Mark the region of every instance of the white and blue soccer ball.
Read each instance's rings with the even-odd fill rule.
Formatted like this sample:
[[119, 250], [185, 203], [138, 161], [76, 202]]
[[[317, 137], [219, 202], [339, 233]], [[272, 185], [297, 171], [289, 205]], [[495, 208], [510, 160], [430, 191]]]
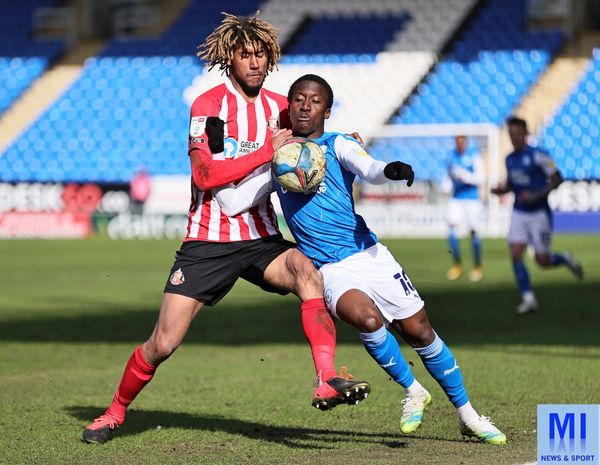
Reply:
[[314, 191], [324, 179], [326, 171], [326, 158], [324, 153], [320, 146], [307, 138], [295, 137], [285, 141], [275, 152], [271, 166], [273, 176], [278, 183], [287, 191], [299, 193], [309, 193]]

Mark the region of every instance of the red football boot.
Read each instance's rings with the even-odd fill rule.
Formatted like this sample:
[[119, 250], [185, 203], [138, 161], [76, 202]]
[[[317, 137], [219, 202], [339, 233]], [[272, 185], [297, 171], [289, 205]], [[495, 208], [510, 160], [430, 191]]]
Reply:
[[316, 390], [311, 403], [314, 407], [323, 411], [331, 409], [340, 404], [356, 405], [362, 400], [367, 398], [371, 390], [370, 383], [363, 381], [356, 381], [352, 379], [352, 375], [347, 373], [347, 370], [344, 366], [340, 371], [340, 376], [335, 376], [330, 378], [320, 385]]

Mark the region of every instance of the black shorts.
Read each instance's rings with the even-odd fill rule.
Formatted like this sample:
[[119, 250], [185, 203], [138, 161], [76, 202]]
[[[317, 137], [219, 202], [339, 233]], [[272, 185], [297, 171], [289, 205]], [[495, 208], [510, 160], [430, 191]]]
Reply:
[[280, 255], [296, 245], [278, 236], [272, 236], [265, 238], [227, 243], [198, 241], [185, 242], [176, 254], [176, 258], [165, 287], [165, 292], [179, 294], [194, 298], [210, 306], [214, 305], [226, 295], [240, 277], [260, 287], [267, 292], [272, 292], [284, 295], [290, 291], [274, 287], [264, 281], [264, 272], [270, 263]]

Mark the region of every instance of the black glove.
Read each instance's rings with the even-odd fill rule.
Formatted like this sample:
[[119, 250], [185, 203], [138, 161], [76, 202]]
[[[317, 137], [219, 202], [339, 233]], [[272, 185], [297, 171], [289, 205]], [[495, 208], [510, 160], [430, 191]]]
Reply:
[[210, 149], [213, 154], [220, 153], [224, 151], [224, 121], [217, 117], [210, 116], [212, 117], [208, 117], [206, 121], [205, 132], [208, 139], [208, 144]]
[[409, 187], [413, 184], [414, 178], [414, 173], [411, 165], [404, 163], [400, 161], [395, 161], [387, 164], [384, 169], [384, 174], [388, 179], [393, 180], [407, 180], [407, 186]]

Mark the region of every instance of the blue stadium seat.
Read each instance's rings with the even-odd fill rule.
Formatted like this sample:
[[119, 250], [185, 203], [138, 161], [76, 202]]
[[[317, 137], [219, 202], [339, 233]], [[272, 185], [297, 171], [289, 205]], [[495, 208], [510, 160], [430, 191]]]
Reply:
[[396, 32], [401, 30], [410, 19], [408, 12], [400, 15], [392, 15], [384, 17], [379, 16], [329, 17], [322, 17], [310, 20], [298, 36], [287, 47], [285, 51], [288, 55], [352, 55], [373, 55], [383, 50], [386, 44], [392, 40]]
[[41, 75], [48, 66], [63, 51], [64, 45], [61, 41], [52, 41], [44, 40], [36, 41], [32, 39], [32, 15], [35, 8], [53, 6], [60, 2], [56, 0], [29, 0], [25, 2], [20, 2], [17, 8], [11, 8], [7, 5], [2, 5], [0, 12], [0, 27], [3, 37], [0, 43], [0, 81], [2, 85], [0, 89], [0, 114], [4, 112], [22, 93], [37, 78]]
[[[489, 0], [482, 3], [457, 39], [452, 43], [448, 52], [408, 101], [391, 119], [391, 123], [404, 124], [459, 123], [490, 123], [501, 124], [544, 70], [562, 43], [562, 35], [558, 33], [528, 33], [525, 28], [525, 0], [505, 2], [501, 0]], [[423, 154], [426, 160], [438, 160], [439, 150], [435, 149]], [[417, 163], [417, 155], [410, 151], [405, 153], [407, 162]], [[443, 175], [443, 171], [425, 167], [430, 176]], [[375, 148], [373, 155], [379, 157], [379, 152]]]
[[565, 178], [574, 180], [589, 179], [597, 179], [600, 174], [600, 123], [598, 118], [600, 99], [598, 95], [598, 83], [600, 64], [600, 49], [595, 49], [587, 69], [579, 82], [562, 106], [544, 129], [541, 144], [551, 150], [559, 168]]

